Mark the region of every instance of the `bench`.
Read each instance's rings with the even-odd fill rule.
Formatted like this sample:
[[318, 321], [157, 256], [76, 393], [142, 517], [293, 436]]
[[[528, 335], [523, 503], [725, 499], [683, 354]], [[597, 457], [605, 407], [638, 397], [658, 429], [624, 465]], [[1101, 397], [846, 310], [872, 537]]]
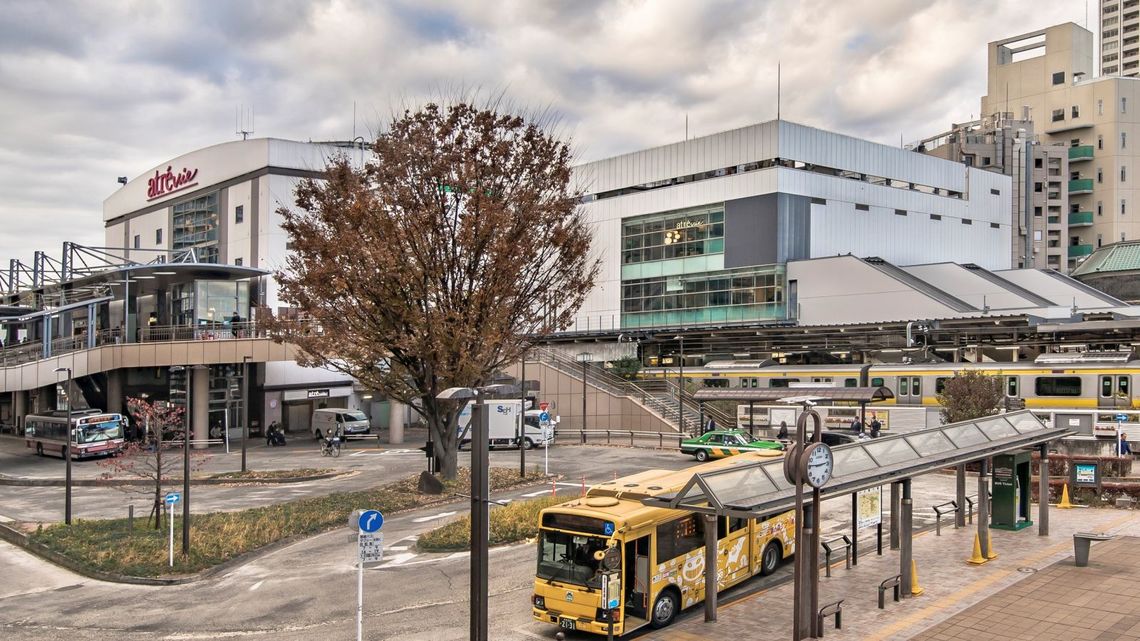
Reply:
[[834, 625], [835, 629], [842, 629], [841, 622], [842, 604], [844, 600], [840, 599], [838, 601], [824, 605], [819, 611], [817, 615], [817, 629], [820, 637], [824, 637], [824, 619], [829, 616], [834, 616]]
[[846, 569], [851, 569], [851, 549], [852, 543], [850, 539], [847, 535], [842, 535], [821, 543], [825, 553], [825, 570], [827, 579], [831, 577], [831, 556], [837, 547], [843, 547], [845, 553]]
[[1088, 563], [1091, 541], [1103, 541], [1112, 540], [1115, 536], [1102, 533], [1078, 532], [1073, 534], [1074, 545], [1075, 565], [1078, 567], [1086, 567]]
[[898, 603], [901, 599], [901, 574], [895, 575], [884, 580], [880, 584], [878, 588], [878, 609], [885, 609], [885, 591], [893, 588], [893, 600]]

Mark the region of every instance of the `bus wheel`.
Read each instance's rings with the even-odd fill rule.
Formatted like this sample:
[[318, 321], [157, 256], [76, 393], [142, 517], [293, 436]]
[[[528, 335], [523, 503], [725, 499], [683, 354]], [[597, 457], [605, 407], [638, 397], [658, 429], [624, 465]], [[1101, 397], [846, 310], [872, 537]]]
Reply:
[[659, 629], [667, 626], [672, 622], [676, 615], [679, 608], [679, 601], [676, 590], [666, 589], [659, 595], [654, 604], [651, 617], [651, 626], [655, 629]]
[[763, 577], [771, 574], [778, 568], [781, 558], [780, 545], [774, 541], [766, 546], [761, 556], [761, 564], [760, 573]]
[[44, 456], [44, 452], [42, 443], [37, 443], [36, 446], [36, 454], [39, 456]]
[[695, 453], [695, 457], [698, 462], [706, 462], [709, 458], [709, 454], [708, 450], [704, 449], [698, 449]]

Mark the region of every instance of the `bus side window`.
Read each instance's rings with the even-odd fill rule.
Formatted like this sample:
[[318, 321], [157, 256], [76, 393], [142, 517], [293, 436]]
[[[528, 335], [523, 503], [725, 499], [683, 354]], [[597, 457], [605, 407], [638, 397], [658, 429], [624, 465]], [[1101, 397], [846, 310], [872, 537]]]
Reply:
[[[717, 519], [718, 527], [717, 536], [718, 540], [724, 539], [727, 534], [736, 532], [747, 527], [747, 519], [736, 517], [720, 517]], [[726, 520], [728, 527], [727, 533], [725, 529]]]
[[657, 563], [661, 563], [678, 557], [703, 546], [704, 542], [703, 519], [692, 513], [679, 519], [662, 524], [657, 527]]

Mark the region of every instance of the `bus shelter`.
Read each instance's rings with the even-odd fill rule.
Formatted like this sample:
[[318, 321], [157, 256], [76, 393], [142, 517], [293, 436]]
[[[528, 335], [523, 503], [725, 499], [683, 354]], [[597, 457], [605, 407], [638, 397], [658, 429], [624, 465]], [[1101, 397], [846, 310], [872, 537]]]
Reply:
[[[820, 490], [823, 499], [850, 494], [891, 483], [892, 489], [892, 522], [898, 513], [901, 590], [904, 595], [910, 595], [913, 579], [911, 566], [912, 518], [911, 478], [955, 465], [959, 468], [958, 505], [965, 503], [964, 463], [977, 461], [981, 464], [978, 482], [978, 532], [983, 554], [988, 557], [988, 513], [987, 501], [989, 460], [993, 456], [1035, 446], [1040, 449], [1042, 470], [1048, 467], [1048, 443], [1073, 433], [1067, 428], [1048, 426], [1028, 411], [1020, 411], [833, 447], [834, 469], [831, 478]], [[796, 505], [796, 487], [785, 478], [782, 458], [696, 474], [678, 492], [642, 499], [646, 505], [687, 511], [713, 518], [722, 516], [760, 518], [791, 509]], [[706, 621], [716, 619], [716, 563], [706, 565]], [[1048, 502], [1047, 498], [1039, 501], [1039, 535], [1048, 534]], [[1039, 496], [1048, 497], [1048, 474], [1041, 474]], [[894, 500], [896, 487], [901, 489], [901, 500], [896, 504]], [[715, 538], [708, 545], [715, 549]], [[707, 529], [715, 535], [715, 527]]]
[[866, 404], [884, 401], [894, 398], [893, 392], [888, 387], [819, 387], [771, 388], [708, 388], [697, 390], [692, 396], [699, 403], [701, 410], [701, 421], [703, 425], [704, 403], [715, 401], [729, 401], [749, 404], [749, 417], [752, 416], [755, 403], [768, 403], [783, 402], [790, 396], [818, 399], [824, 399], [828, 401], [857, 404], [860, 409], [860, 422], [866, 424]]

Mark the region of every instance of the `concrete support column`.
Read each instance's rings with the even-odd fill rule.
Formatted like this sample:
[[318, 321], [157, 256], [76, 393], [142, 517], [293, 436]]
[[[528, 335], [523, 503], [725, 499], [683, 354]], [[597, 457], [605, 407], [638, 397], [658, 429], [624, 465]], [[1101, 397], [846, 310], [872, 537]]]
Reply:
[[889, 537], [891, 550], [898, 550], [900, 546], [899, 537], [899, 517], [901, 509], [901, 500], [899, 483], [892, 482], [890, 488], [890, 530]]
[[699, 515], [698, 518], [704, 518], [705, 546], [705, 604], [704, 613], [706, 622], [716, 622], [717, 616], [717, 515]]
[[389, 399], [389, 422], [390, 428], [389, 444], [400, 444], [404, 442], [404, 421], [406, 413], [405, 405], [394, 399]]
[[1039, 477], [1039, 498], [1038, 531], [1039, 536], [1048, 536], [1049, 532], [1049, 472], [1048, 443], [1042, 443], [1039, 447], [1040, 456]]
[[966, 524], [966, 514], [967, 510], [966, 495], [966, 471], [965, 464], [959, 464], [956, 469], [956, 504], [958, 509], [955, 515], [955, 523], [956, 527], [964, 527]]
[[204, 442], [209, 438], [209, 392], [210, 380], [208, 367], [204, 366], [191, 368], [192, 376], [191, 392], [192, 438], [200, 443], [195, 445], [195, 449], [203, 449], [209, 446]]
[[988, 559], [990, 555], [988, 530], [989, 524], [989, 503], [988, 499], [989, 479], [989, 470], [990, 460], [986, 458], [979, 461], [979, 469], [978, 488], [976, 505], [977, 509], [977, 532], [983, 557]]
[[107, 372], [106, 401], [107, 406], [105, 409], [107, 412], [122, 413], [124, 408], [123, 399], [124, 401], [122, 386], [122, 370], [112, 370]]
[[96, 333], [98, 330], [96, 320], [96, 305], [92, 303], [87, 306], [87, 323], [86, 346], [89, 349], [96, 347]]
[[913, 584], [912, 567], [912, 517], [913, 509], [911, 491], [911, 481], [908, 477], [901, 482], [902, 488], [900, 528], [900, 572], [901, 578], [900, 587], [903, 597], [911, 597]]
[[27, 393], [21, 390], [13, 392], [13, 416], [14, 422], [21, 434], [24, 426], [24, 419], [28, 413], [27, 406]]

